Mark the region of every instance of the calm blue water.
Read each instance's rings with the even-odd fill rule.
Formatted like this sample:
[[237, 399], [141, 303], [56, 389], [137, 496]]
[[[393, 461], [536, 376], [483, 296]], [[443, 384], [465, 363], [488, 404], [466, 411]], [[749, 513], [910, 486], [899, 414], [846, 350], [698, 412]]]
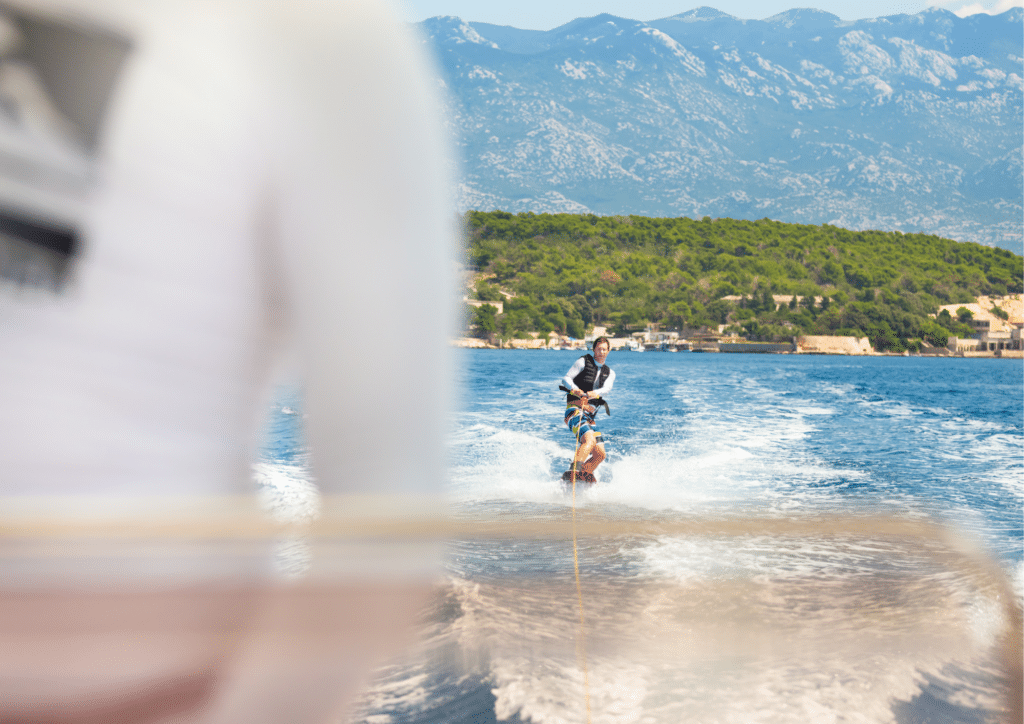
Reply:
[[[599, 483], [576, 500], [579, 516], [665, 525], [725, 519], [737, 523], [730, 533], [612, 535], [581, 540], [578, 554], [585, 621], [582, 638], [570, 539], [453, 542], [435, 607], [423, 619], [422, 644], [380, 673], [361, 705], [359, 722], [994, 722], [1005, 716], [998, 646], [1007, 619], [1004, 605], [1012, 597], [1019, 605], [1024, 580], [1024, 367], [1019, 361], [612, 352], [607, 362], [617, 373], [611, 416], [598, 418], [609, 444]], [[462, 351], [463, 409], [457, 414], [451, 440], [451, 494], [457, 513], [510, 520], [569, 522], [573, 500], [565, 495], [556, 477], [567, 467], [575, 444], [561, 420], [564, 404], [557, 383], [579, 353], [538, 351]], [[892, 514], [900, 519], [938, 522], [986, 554], [968, 562], [949, 538], [888, 537], [857, 528], [856, 515]], [[284, 476], [302, 468], [302, 451], [296, 432], [296, 399], [282, 401], [273, 417], [264, 463]], [[790, 537], [767, 534], [757, 527], [765, 519], [815, 519], [830, 516], [820, 529]], [[982, 570], [986, 557], [1015, 591], [1008, 595]]]

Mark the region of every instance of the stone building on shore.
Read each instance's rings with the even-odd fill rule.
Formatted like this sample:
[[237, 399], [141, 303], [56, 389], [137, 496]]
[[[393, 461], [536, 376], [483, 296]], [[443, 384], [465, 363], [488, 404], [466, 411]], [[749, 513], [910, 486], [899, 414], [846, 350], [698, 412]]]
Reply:
[[975, 302], [944, 305], [939, 308], [939, 314], [946, 310], [953, 318], [958, 318], [964, 309], [971, 314], [966, 322], [974, 331], [970, 337], [962, 338], [951, 336], [946, 345], [955, 354], [969, 356], [1024, 356], [1024, 345], [1022, 345], [1022, 329], [1024, 329], [1024, 293], [1000, 297], [980, 296]]

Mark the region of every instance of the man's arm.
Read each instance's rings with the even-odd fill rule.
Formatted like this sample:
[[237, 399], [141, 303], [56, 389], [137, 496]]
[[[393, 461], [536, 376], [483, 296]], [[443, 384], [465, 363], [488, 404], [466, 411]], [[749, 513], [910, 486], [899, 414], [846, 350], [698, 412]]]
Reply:
[[609, 368], [609, 374], [603, 386], [588, 393], [588, 396], [592, 398], [601, 397], [610, 392], [612, 389], [615, 378], [615, 372]]
[[[451, 379], [448, 346], [455, 311], [449, 280], [454, 250], [444, 138], [428, 62], [417, 39], [379, 3], [362, 0], [328, 3], [298, 1], [276, 6], [267, 23], [267, 73], [276, 80], [271, 105], [275, 164], [270, 180], [271, 243], [281, 262], [282, 290], [301, 368], [313, 471], [324, 498], [325, 515], [339, 496], [366, 496], [369, 514], [396, 519], [411, 498], [436, 500], [446, 477], [444, 441]], [[382, 541], [351, 555], [315, 549], [308, 588], [281, 588], [269, 596], [203, 724], [318, 724], [336, 720], [338, 706], [355, 691], [373, 665], [392, 653], [410, 631], [414, 615], [429, 594], [436, 557], [433, 546], [421, 544], [408, 551]], [[397, 414], [383, 403], [382, 391], [411, 374], [431, 382], [417, 391], [415, 414]]]
[[[310, 442], [317, 481], [324, 493], [440, 493], [445, 474], [444, 433], [451, 383], [448, 344], [454, 318], [450, 279], [454, 249], [444, 136], [429, 62], [413, 36], [380, 3], [366, 1], [333, 3], [301, 2], [283, 12], [279, 21], [293, 34], [281, 49], [286, 81], [294, 80], [302, 86], [283, 93], [298, 106], [285, 117], [281, 196], [277, 231], [289, 273], [288, 290], [304, 375]], [[396, 415], [381, 403], [381, 392], [409, 375], [414, 358], [416, 378], [431, 381], [416, 392], [416, 415]]]

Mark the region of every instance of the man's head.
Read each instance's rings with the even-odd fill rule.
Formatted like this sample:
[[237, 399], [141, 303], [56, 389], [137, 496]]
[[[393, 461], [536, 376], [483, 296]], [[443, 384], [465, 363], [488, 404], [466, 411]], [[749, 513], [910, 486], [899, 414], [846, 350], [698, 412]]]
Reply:
[[597, 364], [604, 364], [604, 362], [610, 349], [610, 343], [608, 339], [602, 336], [596, 339], [593, 345], [593, 355]]

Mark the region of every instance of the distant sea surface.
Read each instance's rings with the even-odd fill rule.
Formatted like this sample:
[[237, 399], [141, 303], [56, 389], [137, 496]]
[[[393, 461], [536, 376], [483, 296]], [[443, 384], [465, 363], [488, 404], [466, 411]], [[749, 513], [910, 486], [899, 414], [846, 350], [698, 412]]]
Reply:
[[[557, 480], [572, 458], [574, 442], [565, 426], [558, 380], [580, 354], [575, 352], [460, 350], [462, 405], [452, 426], [450, 493], [456, 515], [564, 527], [562, 536], [452, 542], [436, 601], [424, 614], [419, 645], [378, 673], [356, 710], [358, 722], [642, 722], [759, 722], [971, 723], [1004, 721], [1009, 687], [1000, 646], [1024, 587], [1024, 364], [1011, 360], [612, 352], [607, 361], [617, 374], [610, 416], [598, 415], [610, 452], [594, 488], [571, 496]], [[308, 493], [296, 395], [283, 395], [273, 412], [259, 476], [270, 500], [286, 501]], [[571, 528], [574, 504], [579, 522], [615, 522], [616, 534], [578, 538], [575, 559]], [[783, 534], [764, 521], [802, 521], [799, 533]], [[880, 529], [879, 519], [909, 525], [901, 534]]]

